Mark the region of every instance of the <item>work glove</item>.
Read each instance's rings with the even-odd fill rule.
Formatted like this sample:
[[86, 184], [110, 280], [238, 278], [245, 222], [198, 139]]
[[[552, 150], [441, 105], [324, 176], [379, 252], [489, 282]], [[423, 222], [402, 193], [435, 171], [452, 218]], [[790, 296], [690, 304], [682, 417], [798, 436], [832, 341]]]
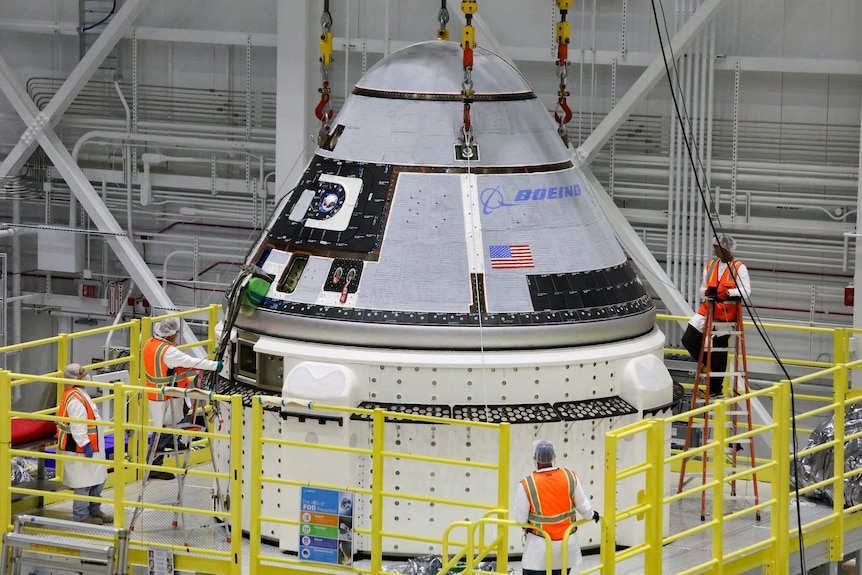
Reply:
[[222, 371], [223, 367], [223, 362], [222, 360], [218, 360], [216, 369], [216, 373], [220, 373]]
[[725, 301], [728, 299], [729, 295], [729, 291], [727, 290], [722, 289], [717, 292], [717, 299], [720, 301]]
[[84, 453], [85, 457], [90, 458], [92, 458], [94, 453], [92, 448], [90, 444], [88, 442], [84, 447]]
[[705, 295], [706, 299], [711, 300], [715, 300], [717, 293], [717, 288], [714, 286], [708, 286], [706, 290]]
[[594, 521], [594, 522], [598, 523], [600, 519], [600, 516], [598, 512], [594, 510], [594, 512], [592, 518]]

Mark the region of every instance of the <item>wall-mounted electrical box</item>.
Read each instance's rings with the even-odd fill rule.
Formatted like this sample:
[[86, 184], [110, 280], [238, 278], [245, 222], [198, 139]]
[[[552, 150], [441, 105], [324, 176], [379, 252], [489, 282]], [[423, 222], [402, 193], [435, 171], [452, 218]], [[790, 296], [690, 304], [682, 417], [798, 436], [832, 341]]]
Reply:
[[85, 235], [61, 230], [43, 230], [39, 229], [38, 234], [37, 265], [39, 270], [56, 272], [79, 273], [83, 271], [85, 259]]

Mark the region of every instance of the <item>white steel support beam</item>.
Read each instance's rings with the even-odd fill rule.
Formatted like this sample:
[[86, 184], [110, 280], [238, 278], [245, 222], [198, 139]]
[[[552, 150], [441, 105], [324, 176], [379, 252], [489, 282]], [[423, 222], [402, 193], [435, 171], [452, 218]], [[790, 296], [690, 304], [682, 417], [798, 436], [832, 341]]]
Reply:
[[582, 165], [581, 169], [596, 201], [609, 221], [618, 239], [626, 250], [637, 263], [639, 270], [644, 273], [651, 286], [657, 293], [672, 315], [691, 317], [694, 312], [658, 262], [605, 190], [589, 168]]
[[[127, 0], [120, 9], [111, 19], [99, 37], [87, 52], [41, 113], [37, 109], [36, 121], [43, 126], [56, 124], [65, 111], [86, 84], [90, 80], [104, 60], [144, 8], [149, 0]], [[16, 174], [32, 153], [36, 145], [35, 140], [23, 136], [0, 166], [0, 178]], [[34, 124], [26, 121], [29, 130]]]
[[617, 104], [576, 151], [576, 163], [582, 167], [588, 165], [596, 155], [640, 103], [665, 74], [665, 59], [670, 66], [672, 54], [680, 55], [710, 21], [724, 0], [705, 0], [679, 31], [670, 43], [671, 49], [664, 55], [659, 55], [647, 68]]
[[[855, 254], [853, 276], [854, 295], [853, 308], [853, 328], [858, 329], [862, 326], [862, 296], [857, 300], [855, 296], [855, 288], [859, 287], [862, 291], [862, 235], [862, 227], [858, 223], [858, 218], [855, 233]], [[850, 357], [846, 360], [851, 361], [859, 359], [862, 343], [858, 334], [853, 334], [851, 338], [850, 349]], [[853, 369], [850, 376], [853, 388], [862, 388], [862, 372]], [[862, 177], [858, 181], [857, 196], [857, 214], [859, 214], [858, 209], [862, 207]], [[862, 169], [862, 153], [860, 153], [859, 162], [860, 169]], [[860, 131], [860, 144], [862, 144], [862, 131]]]
[[[153, 305], [166, 309], [177, 309], [133, 244], [101, 199], [51, 126], [39, 119], [39, 110], [28, 96], [24, 87], [4, 59], [0, 55], [0, 89], [24, 121], [29, 127], [22, 137], [27, 143], [38, 142], [100, 231], [106, 234], [106, 241], [113, 250], [135, 283]], [[186, 342], [194, 342], [198, 340], [184, 322], [183, 337]], [[204, 351], [197, 347], [188, 350], [193, 356], [204, 356]]]
[[[316, 147], [317, 137], [317, 120], [312, 112], [319, 100], [312, 101], [312, 86], [320, 87], [321, 75], [319, 64], [319, 34], [311, 31], [320, 29], [319, 11], [313, 17], [309, 0], [278, 0], [277, 89], [276, 128], [276, 169], [275, 196], [279, 199], [290, 191], [302, 174], [310, 155]], [[318, 51], [313, 51], [311, 38]]]

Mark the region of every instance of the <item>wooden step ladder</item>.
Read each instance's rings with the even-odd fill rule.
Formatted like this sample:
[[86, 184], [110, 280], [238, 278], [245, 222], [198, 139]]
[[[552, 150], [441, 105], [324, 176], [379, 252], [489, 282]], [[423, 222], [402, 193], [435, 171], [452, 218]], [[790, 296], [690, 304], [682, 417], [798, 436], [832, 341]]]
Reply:
[[[712, 401], [723, 399], [729, 404], [727, 414], [731, 416], [727, 426], [729, 432], [723, 451], [731, 474], [756, 469], [756, 464], [750, 398], [735, 399], [750, 392], [741, 301], [735, 298], [722, 303], [736, 306], [735, 321], [728, 322], [714, 321], [715, 299], [707, 299], [707, 316], [703, 331], [703, 338], [692, 395], [691, 410], [708, 405]], [[702, 413], [702, 423], [699, 416], [688, 417], [684, 452], [692, 447], [693, 429], [699, 426], [703, 428], [702, 445], [710, 442], [710, 409]], [[733, 353], [733, 370], [711, 371], [713, 353]], [[704, 451], [700, 457], [702, 464], [701, 480], [704, 485], [707, 481], [707, 467], [710, 460], [709, 451]], [[678, 493], [683, 491], [688, 460], [695, 456], [682, 458], [679, 480]], [[720, 396], [710, 384], [711, 378], [730, 378], [722, 387]], [[759, 504], [759, 495], [756, 471], [751, 471], [755, 506]], [[706, 509], [706, 489], [701, 494], [701, 521], [705, 521]], [[731, 496], [736, 496], [737, 480], [731, 480]], [[746, 445], [749, 451], [748, 457], [739, 454]], [[761, 521], [761, 513], [759, 509], [755, 512], [757, 521]], [[742, 433], [745, 437], [737, 438]]]

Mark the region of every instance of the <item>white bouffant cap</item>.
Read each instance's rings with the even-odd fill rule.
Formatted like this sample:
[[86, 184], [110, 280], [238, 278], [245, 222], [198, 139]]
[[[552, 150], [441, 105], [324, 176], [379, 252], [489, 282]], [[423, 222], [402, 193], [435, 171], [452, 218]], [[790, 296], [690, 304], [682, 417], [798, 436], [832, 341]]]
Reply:
[[156, 324], [155, 331], [156, 335], [160, 337], [170, 337], [178, 332], [180, 327], [178, 318], [168, 318]]
[[79, 363], [71, 363], [66, 366], [64, 370], [63, 377], [67, 379], [83, 379], [87, 376], [87, 372]]
[[544, 440], [537, 440], [533, 443], [534, 457], [535, 463], [545, 463], [549, 464], [554, 462], [555, 458], [555, 447], [550, 441]]
[[719, 245], [718, 246], [731, 252], [735, 250], [737, 245], [735, 239], [731, 235], [727, 234], [718, 234], [717, 236], [713, 236], [712, 243], [713, 246]]

